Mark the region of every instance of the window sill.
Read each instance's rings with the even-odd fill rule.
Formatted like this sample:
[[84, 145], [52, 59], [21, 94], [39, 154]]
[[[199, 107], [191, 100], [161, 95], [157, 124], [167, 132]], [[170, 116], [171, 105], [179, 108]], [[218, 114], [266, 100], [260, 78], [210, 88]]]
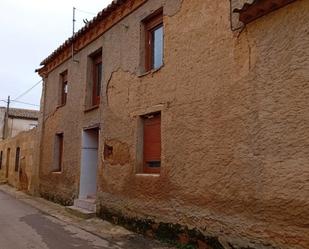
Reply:
[[140, 77], [138, 78], [144, 77], [151, 74], [151, 75], [156, 73], [161, 70], [164, 66], [164, 63], [163, 65], [156, 69], [152, 69], [137, 76]]
[[54, 175], [61, 175], [62, 173], [62, 171], [52, 171], [51, 173]]
[[136, 176], [139, 177], [160, 177], [160, 174], [158, 173], [137, 173]]
[[89, 107], [83, 111], [86, 113], [92, 111], [99, 108], [100, 105], [98, 105], [100, 104]]

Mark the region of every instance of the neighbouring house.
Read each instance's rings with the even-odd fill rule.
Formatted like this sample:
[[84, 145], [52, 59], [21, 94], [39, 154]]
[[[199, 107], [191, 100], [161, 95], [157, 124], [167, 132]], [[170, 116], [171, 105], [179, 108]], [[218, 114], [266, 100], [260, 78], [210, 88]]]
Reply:
[[115, 0], [90, 22], [43, 61], [38, 72], [43, 77], [42, 121], [39, 125], [40, 143], [39, 193], [45, 198], [64, 204], [96, 211], [99, 216], [109, 219], [151, 236], [188, 243], [200, 248], [309, 249], [309, 213], [309, 47], [309, 0], [233, 0], [229, 1], [195, 0]]
[[3, 107], [0, 107], [0, 137], [1, 135], [0, 141], [4, 139], [10, 138], [15, 136], [21, 132], [24, 131], [30, 130], [38, 126], [38, 121], [39, 111], [26, 109], [13, 108], [9, 108], [9, 110], [7, 113], [7, 108]]
[[0, 141], [0, 183], [6, 183], [19, 189], [30, 193], [34, 193], [36, 185], [36, 181], [38, 161], [39, 157], [38, 156], [39, 149], [38, 148], [39, 142], [39, 138], [38, 134], [37, 129], [32, 129], [30, 130], [21, 132], [17, 135], [13, 137]]
[[7, 111], [6, 107], [0, 107], [0, 183], [7, 183], [17, 188], [18, 189], [26, 191], [30, 193], [35, 193], [36, 185], [37, 184], [39, 152], [39, 134], [36, 128], [38, 125], [39, 111], [33, 110], [15, 108], [11, 108]]

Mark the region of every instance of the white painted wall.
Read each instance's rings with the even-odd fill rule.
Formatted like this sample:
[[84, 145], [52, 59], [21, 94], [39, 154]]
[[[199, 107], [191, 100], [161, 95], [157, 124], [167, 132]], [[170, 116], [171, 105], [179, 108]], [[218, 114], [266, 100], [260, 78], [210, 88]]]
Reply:
[[15, 118], [9, 118], [8, 123], [8, 135], [9, 137], [13, 137], [20, 133], [22, 131], [26, 131], [31, 129], [35, 127], [33, 126], [38, 124], [38, 121], [36, 120], [31, 120]]
[[[38, 120], [34, 120], [18, 118], [9, 117], [8, 122], [7, 133], [7, 137], [13, 137], [17, 135], [21, 132], [23, 131], [27, 131], [33, 128], [38, 125]], [[0, 140], [2, 139], [4, 123], [5, 118], [6, 108], [4, 107], [0, 107]]]
[[90, 130], [84, 130], [82, 133], [82, 144], [81, 163], [80, 180], [79, 199], [84, 199], [90, 196], [95, 196], [97, 187], [97, 176], [98, 154], [98, 143], [99, 131], [92, 129]]

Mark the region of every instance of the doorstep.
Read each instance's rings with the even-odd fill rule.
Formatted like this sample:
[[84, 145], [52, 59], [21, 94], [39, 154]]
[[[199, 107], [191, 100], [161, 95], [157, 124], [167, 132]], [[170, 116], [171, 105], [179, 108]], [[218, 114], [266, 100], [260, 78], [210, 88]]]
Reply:
[[74, 215], [80, 218], [85, 219], [90, 219], [96, 217], [96, 212], [90, 211], [89, 210], [74, 206], [69, 206], [67, 207], [66, 208], [66, 209], [69, 213]]
[[75, 205], [66, 207], [66, 210], [72, 214], [77, 216], [77, 217], [85, 219], [89, 219], [95, 217], [96, 215], [96, 199], [92, 198], [85, 198], [83, 199], [78, 199], [74, 200], [74, 204]]

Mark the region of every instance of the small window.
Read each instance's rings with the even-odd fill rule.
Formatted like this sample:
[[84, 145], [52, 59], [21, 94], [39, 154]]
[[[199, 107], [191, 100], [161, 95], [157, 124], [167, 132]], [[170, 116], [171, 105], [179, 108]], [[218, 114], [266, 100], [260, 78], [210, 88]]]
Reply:
[[60, 74], [60, 86], [61, 90], [60, 99], [60, 104], [61, 106], [66, 104], [67, 100], [68, 88], [68, 72], [67, 70], [65, 71], [64, 72]]
[[20, 147], [17, 147], [16, 149], [15, 164], [15, 172], [18, 172], [20, 163]]
[[55, 135], [54, 153], [54, 162], [52, 170], [54, 172], [60, 172], [62, 171], [63, 161], [63, 156], [64, 142], [64, 138], [63, 133], [59, 133]]
[[146, 71], [150, 71], [151, 70], [160, 68], [163, 64], [164, 37], [163, 18], [163, 13], [161, 9], [159, 11], [144, 21], [145, 29], [145, 40], [146, 44], [145, 53], [145, 67]]
[[37, 124], [29, 124], [29, 130], [33, 129], [37, 127]]
[[94, 106], [99, 105], [100, 101], [101, 88], [102, 76], [103, 65], [102, 64], [102, 52], [98, 52], [100, 53], [96, 53], [92, 58], [92, 106]]
[[3, 151], [0, 151], [0, 171], [2, 169], [3, 157]]
[[153, 113], [155, 114], [150, 114], [142, 117], [143, 121], [143, 173], [160, 173], [161, 161], [161, 113]]

